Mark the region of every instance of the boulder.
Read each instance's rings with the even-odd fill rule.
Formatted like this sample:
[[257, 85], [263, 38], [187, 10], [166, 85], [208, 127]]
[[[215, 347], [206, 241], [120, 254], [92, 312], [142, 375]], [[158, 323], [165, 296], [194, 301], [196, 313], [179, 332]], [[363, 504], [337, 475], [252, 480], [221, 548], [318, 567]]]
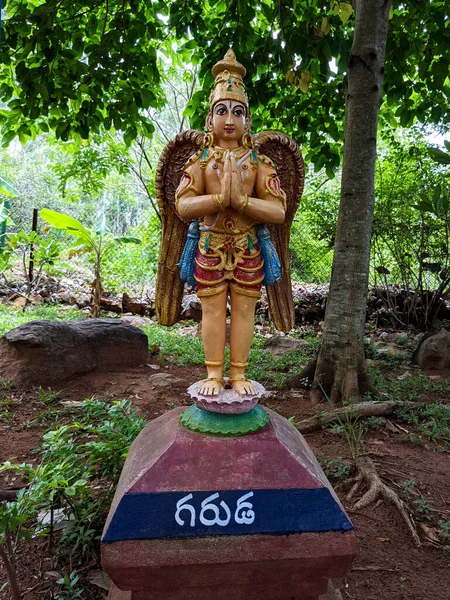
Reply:
[[117, 319], [87, 319], [73, 322], [35, 321], [24, 324], [10, 331], [0, 339], [0, 376], [21, 384], [46, 385], [58, 382], [78, 374], [86, 373], [95, 369], [108, 371], [123, 367], [134, 366], [148, 362], [148, 338], [142, 331]]
[[155, 388], [174, 387], [186, 387], [187, 385], [186, 381], [174, 375], [167, 373], [162, 372], [154, 374], [149, 377], [149, 385]]
[[264, 347], [268, 349], [274, 356], [279, 356], [289, 351], [298, 350], [305, 348], [310, 347], [310, 344], [306, 340], [300, 339], [281, 336], [274, 336], [265, 341]]
[[439, 333], [433, 334], [425, 334], [420, 342], [418, 347], [414, 353], [414, 362], [422, 368], [435, 369], [443, 369], [450, 368], [450, 333], [445, 329], [441, 329]]

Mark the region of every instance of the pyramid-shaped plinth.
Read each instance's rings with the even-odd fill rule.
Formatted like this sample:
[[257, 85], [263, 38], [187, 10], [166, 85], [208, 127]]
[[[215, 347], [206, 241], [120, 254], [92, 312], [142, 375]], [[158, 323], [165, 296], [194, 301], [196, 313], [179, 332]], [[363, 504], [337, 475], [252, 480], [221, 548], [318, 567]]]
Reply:
[[[355, 536], [350, 522], [313, 454], [300, 434], [286, 419], [267, 409], [271, 423], [257, 433], [236, 437], [219, 437], [194, 433], [181, 426], [179, 420], [181, 409], [176, 409], [148, 424], [131, 446], [102, 537], [102, 563], [117, 587], [130, 592], [129, 600], [229, 600], [253, 600], [316, 599], [326, 591], [328, 578], [344, 576], [355, 554]], [[110, 597], [119, 600], [117, 589]]]

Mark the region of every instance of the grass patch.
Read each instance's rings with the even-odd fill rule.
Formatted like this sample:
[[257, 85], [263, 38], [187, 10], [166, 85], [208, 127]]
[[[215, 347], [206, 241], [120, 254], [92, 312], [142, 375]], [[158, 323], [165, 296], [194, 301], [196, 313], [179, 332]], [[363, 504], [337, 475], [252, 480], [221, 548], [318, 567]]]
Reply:
[[294, 350], [286, 352], [279, 356], [275, 357], [269, 350], [264, 347], [267, 339], [261, 336], [255, 336], [253, 340], [249, 356], [248, 377], [257, 381], [264, 385], [270, 384], [271, 388], [278, 389], [282, 387], [286, 379], [298, 373], [301, 369], [310, 359], [314, 352], [314, 348], [303, 348], [300, 350]]
[[[312, 348], [290, 351], [276, 358], [264, 345], [267, 338], [256, 335], [253, 339], [249, 357], [248, 377], [258, 381], [264, 385], [270, 384], [274, 388], [281, 388], [285, 379], [298, 372], [300, 365], [305, 364], [314, 352]], [[143, 326], [142, 328], [149, 338], [149, 344], [156, 344], [160, 349], [160, 357], [174, 364], [181, 365], [203, 365], [205, 360], [202, 341], [191, 333], [183, 331], [190, 324], [186, 322], [169, 327], [165, 327], [157, 325]], [[229, 349], [225, 348], [225, 369], [229, 368]]]
[[194, 322], [184, 322], [168, 327], [163, 326], [156, 324], [143, 326], [142, 329], [148, 337], [149, 343], [160, 347], [160, 358], [164, 358], [169, 362], [180, 365], [203, 365], [205, 359], [201, 340], [192, 334], [182, 331], [187, 327], [196, 325]]
[[397, 402], [408, 401], [418, 401], [423, 394], [434, 395], [438, 394], [442, 396], [450, 398], [450, 379], [440, 378], [432, 379], [426, 375], [411, 372], [411, 376], [399, 380], [395, 377], [386, 377], [382, 374], [378, 365], [370, 365], [368, 368], [369, 376], [376, 388], [379, 394], [388, 398]]
[[26, 323], [37, 320], [64, 321], [81, 319], [85, 317], [84, 313], [76, 308], [64, 305], [45, 305], [37, 306], [31, 305], [24, 310], [19, 307], [0, 304], [0, 337], [12, 329]]
[[347, 479], [350, 475], [351, 465], [348, 461], [341, 457], [331, 458], [326, 455], [321, 453], [317, 453], [316, 457], [324, 472], [328, 479], [334, 482], [340, 482]]
[[419, 404], [415, 407], [411, 408], [399, 407], [395, 410], [396, 417], [409, 424], [414, 425], [419, 435], [427, 438], [436, 443], [443, 443], [448, 446], [450, 445], [450, 405], [435, 403], [430, 404]]

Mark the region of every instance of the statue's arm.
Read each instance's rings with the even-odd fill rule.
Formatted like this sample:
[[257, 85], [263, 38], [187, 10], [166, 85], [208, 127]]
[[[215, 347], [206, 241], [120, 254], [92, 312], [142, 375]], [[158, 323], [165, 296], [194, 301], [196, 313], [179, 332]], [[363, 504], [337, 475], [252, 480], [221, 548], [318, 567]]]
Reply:
[[181, 219], [188, 220], [198, 219], [210, 214], [217, 213], [219, 209], [218, 204], [219, 200], [214, 201], [214, 195], [210, 194], [204, 194], [205, 188], [205, 173], [200, 167], [200, 161], [191, 162], [192, 158], [187, 164], [183, 171], [183, 175], [175, 195], [177, 212]]
[[265, 223], [281, 224], [285, 221], [286, 203], [286, 194], [281, 188], [275, 167], [271, 164], [259, 162], [255, 185], [256, 197], [249, 197], [248, 203], [243, 212], [248, 216], [257, 221]]

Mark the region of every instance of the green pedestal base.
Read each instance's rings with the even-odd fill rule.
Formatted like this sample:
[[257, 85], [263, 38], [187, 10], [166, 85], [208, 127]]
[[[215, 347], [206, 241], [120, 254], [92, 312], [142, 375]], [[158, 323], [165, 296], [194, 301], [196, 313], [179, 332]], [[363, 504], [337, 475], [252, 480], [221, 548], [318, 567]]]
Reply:
[[237, 436], [255, 432], [266, 426], [269, 422], [269, 414], [258, 405], [250, 411], [246, 413], [234, 414], [224, 414], [209, 412], [201, 409], [193, 405], [181, 413], [180, 417], [180, 421], [183, 426], [192, 431], [209, 435], [226, 436]]

